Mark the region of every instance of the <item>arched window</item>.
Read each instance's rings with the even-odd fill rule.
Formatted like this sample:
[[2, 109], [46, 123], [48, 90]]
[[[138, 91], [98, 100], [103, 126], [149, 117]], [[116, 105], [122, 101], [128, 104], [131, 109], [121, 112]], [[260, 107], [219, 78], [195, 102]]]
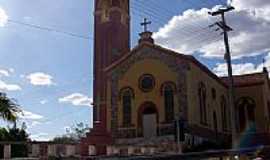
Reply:
[[215, 134], [215, 138], [217, 138], [218, 134], [218, 129], [217, 116], [215, 110], [213, 113], [213, 118], [214, 128]]
[[202, 124], [206, 124], [207, 122], [207, 116], [206, 101], [206, 88], [204, 84], [205, 83], [200, 82], [199, 84], [198, 91], [199, 100], [200, 114], [200, 120]]
[[162, 85], [162, 91], [164, 98], [165, 117], [165, 121], [168, 122], [172, 122], [174, 119], [174, 95], [176, 91], [176, 87], [174, 83], [172, 82], [167, 82]]
[[121, 93], [122, 105], [122, 113], [123, 117], [122, 122], [123, 120], [123, 126], [126, 127], [130, 126], [132, 123], [132, 100], [134, 97], [134, 93], [132, 89], [127, 87], [127, 88], [122, 89], [120, 93]]
[[168, 86], [165, 86], [164, 96], [165, 110], [165, 116], [166, 122], [172, 122], [174, 119], [174, 97], [173, 88], [171, 86], [167, 85]]
[[240, 131], [243, 131], [248, 129], [248, 131], [253, 131], [251, 130], [256, 129], [255, 126], [255, 107], [256, 105], [254, 100], [248, 97], [243, 97], [237, 100], [238, 113], [239, 119], [239, 126]]
[[216, 92], [215, 88], [213, 88], [211, 89], [212, 95], [212, 99], [215, 100], [216, 98]]
[[221, 107], [221, 111], [222, 121], [222, 125], [223, 131], [226, 131], [228, 128], [228, 120], [227, 115], [228, 117], [227, 111], [228, 113], [226, 100], [225, 96], [221, 96], [221, 103], [220, 101]]
[[270, 120], [270, 101], [267, 102], [268, 115], [268, 116]]

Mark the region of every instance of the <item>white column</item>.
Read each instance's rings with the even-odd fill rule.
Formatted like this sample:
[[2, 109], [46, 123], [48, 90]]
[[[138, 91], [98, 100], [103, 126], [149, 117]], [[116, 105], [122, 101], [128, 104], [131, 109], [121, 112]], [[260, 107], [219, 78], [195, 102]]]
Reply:
[[89, 156], [95, 156], [96, 154], [96, 147], [94, 145], [90, 145], [89, 144], [88, 149]]
[[31, 156], [34, 157], [38, 157], [39, 153], [39, 145], [37, 144], [32, 144], [32, 152]]
[[11, 159], [11, 146], [9, 143], [8, 145], [4, 145], [4, 159]]
[[108, 156], [114, 155], [113, 154], [113, 146], [108, 146], [106, 147], [107, 155]]
[[56, 156], [56, 145], [55, 144], [52, 144], [48, 145], [48, 156]]
[[146, 153], [147, 152], [145, 147], [141, 147], [141, 152], [144, 156]]
[[76, 149], [74, 145], [66, 145], [66, 156], [68, 156], [68, 157], [76, 154]]
[[150, 150], [150, 154], [153, 155], [155, 153], [156, 149], [152, 147], [148, 150]]
[[113, 147], [113, 154], [116, 155], [120, 154], [120, 149], [117, 147]]
[[135, 152], [134, 153], [135, 149], [133, 146], [129, 146], [128, 149], [128, 155], [133, 155]]

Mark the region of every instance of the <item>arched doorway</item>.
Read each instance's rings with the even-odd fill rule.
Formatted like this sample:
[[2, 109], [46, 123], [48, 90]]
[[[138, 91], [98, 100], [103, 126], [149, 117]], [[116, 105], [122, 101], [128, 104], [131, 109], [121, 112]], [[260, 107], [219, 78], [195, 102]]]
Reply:
[[251, 98], [247, 97], [243, 97], [237, 100], [238, 113], [239, 123], [239, 128], [240, 132], [247, 131], [252, 132], [256, 130], [255, 119], [255, 109], [256, 105], [254, 100]]
[[158, 119], [158, 112], [154, 103], [150, 102], [144, 102], [140, 107], [138, 113], [138, 129], [141, 136], [147, 139], [153, 137], [157, 136], [157, 131]]

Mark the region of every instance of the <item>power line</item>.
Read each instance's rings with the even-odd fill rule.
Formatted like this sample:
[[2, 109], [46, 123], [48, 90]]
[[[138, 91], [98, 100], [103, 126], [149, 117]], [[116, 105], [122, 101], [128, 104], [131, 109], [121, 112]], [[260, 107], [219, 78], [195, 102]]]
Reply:
[[232, 66], [231, 60], [230, 45], [229, 47], [228, 32], [233, 30], [232, 29], [232, 28], [226, 24], [225, 15], [227, 12], [234, 10], [234, 7], [230, 6], [232, 7], [221, 8], [214, 12], [209, 12], [210, 15], [215, 16], [221, 16], [221, 21], [215, 23], [214, 25], [216, 25], [223, 31], [225, 48], [226, 53], [225, 54], [225, 59], [227, 64], [229, 80], [229, 101], [231, 112], [231, 123], [232, 129], [231, 133], [232, 139], [232, 148], [237, 147], [235, 146], [236, 142], [235, 142], [237, 139], [236, 133], [237, 127], [236, 122], [235, 103], [235, 91], [234, 86]]
[[[211, 43], [216, 42], [220, 40], [221, 40], [221, 36], [219, 35], [213, 35], [213, 36], [201, 38], [200, 40], [197, 40], [202, 42], [203, 43], [198, 43], [194, 45], [191, 47], [190, 48], [192, 52], [197, 51], [203, 47], [204, 45]], [[166, 47], [171, 48], [168, 42], [168, 45], [165, 45]], [[180, 52], [181, 54], [181, 51]]]
[[[189, 35], [191, 34], [185, 34], [187, 35], [186, 38], [184, 38], [182, 39], [184, 43], [187, 43], [195, 39], [198, 41], [199, 39], [199, 42], [202, 38], [203, 42], [205, 42], [207, 40], [211, 40], [212, 37], [209, 37], [209, 32], [203, 32], [195, 31], [190, 32], [192, 33], [192, 36]], [[203, 28], [200, 30], [204, 31], [210, 28], [208, 26]], [[169, 40], [165, 40], [165, 42], [169, 44]], [[214, 39], [215, 38], [218, 36], [219, 38], [219, 35], [215, 35]], [[206, 40], [205, 38], [205, 36], [207, 36]], [[202, 45], [199, 44], [201, 48]]]
[[13, 20], [9, 19], [8, 22], [20, 25], [26, 26], [28, 27], [37, 29], [46, 31], [50, 32], [54, 32], [64, 34], [69, 36], [83, 39], [91, 40], [94, 38], [90, 36], [81, 35], [74, 33], [61, 30], [57, 29], [44, 26], [33, 24], [31, 24], [15, 20]]
[[[171, 19], [172, 15], [175, 16], [173, 15], [178, 14], [172, 11], [165, 8], [166, 7], [161, 7], [154, 2], [150, 4], [156, 6], [154, 7], [160, 9], [158, 10], [159, 11], [148, 8], [144, 7], [148, 5], [146, 5], [143, 3], [139, 1], [135, 1], [133, 1], [138, 3], [136, 4], [141, 5], [138, 7], [144, 9], [142, 10], [147, 10], [156, 15], [157, 15], [158, 19], [161, 19], [158, 17], [162, 17], [164, 18], [164, 15], [167, 15], [167, 17], [165, 17], [166, 21], [167, 19]], [[194, 21], [190, 23], [189, 23], [186, 21], [182, 22], [184, 23], [194, 27], [195, 29], [196, 27], [199, 31], [202, 28], [206, 27], [204, 26], [203, 26], [199, 23], [195, 21]], [[162, 13], [162, 14], [159, 13], [163, 12]]]
[[[195, 28], [196, 27], [200, 29], [196, 30], [192, 29], [186, 30], [183, 29], [186, 27], [182, 27], [181, 33], [182, 32], [184, 32], [186, 36], [187, 34], [188, 40], [188, 41], [193, 40], [191, 39], [195, 38], [199, 39], [197, 37], [206, 33], [201, 33], [201, 31], [206, 32], [204, 31], [210, 28], [203, 26], [203, 27], [199, 27], [193, 23], [185, 23], [191, 26], [195, 26], [191, 28]], [[137, 8], [136, 3], [134, 8], [134, 4], [132, 7], [136, 10], [134, 11], [141, 10], [145, 13], [145, 14], [150, 15], [151, 19], [152, 17], [154, 22], [155, 20], [155, 23], [158, 16], [150, 10], [144, 8], [146, 7], [143, 7], [147, 5], [141, 5], [141, 7]], [[160, 23], [160, 21], [156, 22], [158, 23], [161, 25], [164, 25]], [[173, 14], [170, 10], [169, 12]], [[150, 12], [151, 14], [148, 13]], [[192, 21], [195, 22], [197, 21]], [[154, 2], [153, 4], [155, 4]], [[201, 26], [201, 24], [199, 25]], [[185, 37], [184, 39], [186, 39]], [[147, 11], [149, 12], [146, 12]], [[155, 16], [152, 16], [153, 15]], [[190, 36], [191, 35], [193, 36]]]
[[[142, 10], [140, 9], [142, 8], [137, 8], [137, 6], [131, 6], [131, 8], [135, 9], [131, 11], [134, 12], [136, 15], [136, 12], [139, 12], [136, 10], [140, 10], [146, 14], [146, 15], [150, 16], [152, 21], [162, 26], [165, 25], [159, 21], [160, 19], [159, 17], [152, 13], [146, 12], [146, 10]], [[202, 30], [204, 30], [205, 26], [204, 28], [201, 28], [197, 30], [190, 30], [192, 29], [188, 30], [184, 28], [186, 27], [183, 27], [181, 32], [187, 36], [190, 36], [190, 34], [193, 34]], [[143, 15], [139, 13], [139, 14], [142, 18], [146, 18], [144, 17], [143, 16]]]

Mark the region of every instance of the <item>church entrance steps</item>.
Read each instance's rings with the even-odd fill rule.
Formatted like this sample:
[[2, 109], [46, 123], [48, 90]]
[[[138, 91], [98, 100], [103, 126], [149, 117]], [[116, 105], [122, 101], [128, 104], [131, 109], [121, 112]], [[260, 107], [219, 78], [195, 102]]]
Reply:
[[146, 146], [152, 146], [159, 145], [165, 143], [174, 143], [174, 135], [169, 135], [167, 136], [160, 136], [149, 138], [140, 138], [124, 139], [117, 139], [115, 144], [118, 145], [129, 145]]
[[176, 145], [170, 145], [170, 148], [163, 146], [108, 146], [107, 149], [107, 154], [108, 156], [117, 155], [125, 156], [138, 155], [148, 155], [165, 154], [173, 154], [177, 153], [178, 150]]
[[134, 151], [135, 154], [144, 154], [163, 153], [174, 153], [178, 150], [176, 142], [174, 141], [174, 137], [173, 135], [171, 136], [167, 136], [148, 138], [149, 139], [143, 138], [123, 139], [117, 139], [115, 145], [111, 146], [111, 147], [116, 149], [119, 150], [120, 153], [124, 153], [127, 154], [130, 150]]

